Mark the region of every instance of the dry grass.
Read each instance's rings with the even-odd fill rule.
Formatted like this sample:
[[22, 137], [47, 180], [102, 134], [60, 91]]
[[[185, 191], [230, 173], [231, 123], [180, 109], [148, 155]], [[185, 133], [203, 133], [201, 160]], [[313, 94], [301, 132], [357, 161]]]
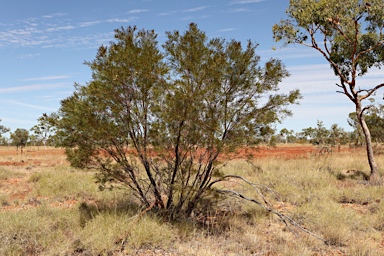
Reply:
[[[0, 168], [0, 255], [216, 255], [384, 255], [384, 186], [370, 186], [366, 184], [363, 174], [369, 174], [368, 165], [363, 151], [293, 159], [271, 158], [255, 159], [250, 162], [243, 160], [233, 160], [224, 166], [224, 172], [241, 175], [256, 183], [266, 185], [278, 193], [279, 198], [268, 197], [274, 208], [290, 216], [304, 227], [327, 240], [329, 245], [295, 228], [289, 229], [275, 215], [264, 210], [251, 203], [244, 203], [237, 199], [230, 199], [222, 201], [219, 209], [212, 209], [212, 221], [203, 223], [186, 219], [172, 225], [153, 215], [149, 212], [142, 216], [127, 191], [107, 191], [99, 192], [93, 178], [93, 173], [74, 170], [68, 166], [62, 154], [34, 155], [32, 150], [21, 156], [13, 153], [6, 155], [7, 149], [0, 148], [0, 162], [23, 163], [6, 165]], [[252, 188], [229, 180], [225, 185], [254, 198], [259, 198], [257, 194]], [[384, 158], [381, 154], [376, 159], [379, 166], [384, 166]]]

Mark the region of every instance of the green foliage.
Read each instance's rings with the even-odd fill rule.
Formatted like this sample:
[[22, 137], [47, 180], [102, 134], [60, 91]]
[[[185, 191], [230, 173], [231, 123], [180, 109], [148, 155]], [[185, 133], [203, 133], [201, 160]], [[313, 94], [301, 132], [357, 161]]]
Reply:
[[294, 130], [289, 130], [285, 128], [284, 128], [280, 130], [279, 134], [278, 134], [281, 139], [282, 137], [283, 142], [286, 143], [295, 143], [297, 140], [296, 136], [294, 134]]
[[29, 134], [28, 130], [24, 129], [17, 128], [13, 134], [11, 131], [10, 136], [11, 141], [12, 139], [12, 144], [17, 146], [21, 146], [21, 147], [25, 146], [29, 138]]
[[242, 144], [255, 141], [272, 124], [291, 114], [287, 107], [297, 102], [301, 94], [296, 90], [286, 94], [278, 94], [278, 83], [289, 74], [281, 61], [274, 59], [267, 61], [263, 67], [259, 66], [259, 56], [255, 54], [257, 45], [249, 41], [246, 46], [235, 40], [228, 41], [218, 38], [208, 39], [204, 32], [198, 29], [196, 24], [190, 24], [189, 29], [183, 34], [177, 31], [167, 33], [167, 40], [163, 46], [164, 54], [158, 49], [155, 31], [138, 30], [134, 27], [122, 28], [115, 31], [115, 41], [109, 46], [101, 46], [94, 61], [86, 62], [93, 72], [91, 81], [85, 85], [76, 84], [75, 94], [62, 101], [56, 122], [57, 136], [61, 146], [65, 147], [68, 159], [73, 166], [98, 170], [97, 178], [101, 188], [120, 186], [128, 187], [145, 207], [156, 207], [171, 218], [189, 214], [205, 199], [215, 199], [211, 186], [212, 179], [218, 173], [219, 155]]

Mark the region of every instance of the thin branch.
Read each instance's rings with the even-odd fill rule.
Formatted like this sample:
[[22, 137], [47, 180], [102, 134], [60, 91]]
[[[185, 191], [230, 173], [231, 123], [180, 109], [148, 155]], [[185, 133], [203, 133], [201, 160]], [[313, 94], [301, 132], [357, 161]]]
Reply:
[[355, 101], [354, 97], [349, 93], [346, 87], [342, 81], [342, 85], [340, 85], [336, 83], [337, 86], [343, 89], [343, 91], [336, 91], [336, 92], [344, 94], [353, 102]]
[[333, 24], [337, 25], [335, 27], [336, 30], [340, 32], [340, 33], [346, 40], [348, 42], [351, 44], [353, 44], [353, 43], [350, 39], [344, 32], [341, 27], [342, 26], [340, 26], [335, 23]]
[[384, 87], [384, 83], [377, 85], [375, 88], [367, 90], [362, 89], [357, 92], [358, 93], [363, 92], [367, 92], [367, 94], [365, 95], [363, 95], [359, 97], [361, 101], [362, 100], [363, 100], [369, 97], [376, 92], [379, 88]]
[[277, 199], [279, 199], [280, 198], [278, 194], [273, 190], [266, 186], [261, 184], [257, 184], [249, 181], [241, 176], [235, 175], [225, 175], [225, 176], [218, 180], [216, 180], [212, 182], [207, 186], [209, 187], [213, 186], [212, 185], [221, 181], [224, 181], [231, 178], [238, 179], [242, 180], [243, 181], [254, 188], [255, 189], [266, 204], [269, 204], [265, 198], [260, 191], [258, 187], [261, 187], [267, 190], [272, 193], [275, 197]]
[[383, 45], [384, 45], [384, 40], [380, 41], [376, 44], [369, 48], [365, 50], [360, 52], [356, 55], [356, 59], [360, 58], [361, 55], [366, 53], [369, 52], [370, 52]]
[[218, 193], [225, 194], [230, 194], [234, 196], [236, 196], [247, 201], [253, 202], [254, 203], [258, 205], [264, 209], [276, 215], [280, 218], [283, 223], [293, 231], [290, 227], [290, 225], [291, 225], [298, 228], [302, 231], [322, 241], [329, 246], [329, 242], [323, 238], [316, 234], [310, 231], [303, 227], [295, 221], [290, 217], [278, 211], [273, 209], [272, 207], [268, 207], [264, 205], [258, 201], [254, 199], [247, 197], [240, 193], [236, 191], [230, 190], [217, 190]]
[[361, 112], [362, 115], [365, 111], [366, 111], [370, 109], [372, 106], [373, 105], [369, 105], [365, 107], [364, 107]]
[[222, 194], [229, 194], [238, 197], [247, 201], [252, 202], [258, 205], [262, 208], [276, 215], [283, 221], [286, 226], [296, 234], [291, 228], [290, 225], [298, 228], [304, 232], [322, 241], [328, 245], [329, 243], [328, 241], [312, 232], [303, 227], [295, 221], [290, 217], [274, 209], [257, 187], [260, 186], [266, 189], [274, 194], [278, 198], [273, 190], [266, 186], [254, 183], [240, 176], [236, 175], [226, 175], [220, 179], [213, 181], [207, 186], [208, 188], [217, 183], [232, 178], [239, 179], [243, 181], [254, 188], [260, 196], [264, 202], [264, 204], [256, 200], [257, 199], [250, 198], [236, 191], [227, 189], [219, 189], [215, 191]]
[[308, 46], [316, 50], [321, 53], [324, 57], [331, 65], [335, 70], [343, 83], [345, 83], [349, 84], [349, 82], [347, 78], [343, 75], [340, 69], [337, 64], [333, 61], [332, 60], [326, 52], [325, 52], [317, 45], [316, 40], [314, 37], [314, 35], [311, 35], [312, 43], [312, 45], [310, 45], [302, 44]]
[[[328, 47], [327, 41], [327, 37], [325, 31], [323, 32], [324, 36], [324, 46], [326, 51], [329, 56], [331, 53]], [[331, 45], [332, 47], [332, 44]]]

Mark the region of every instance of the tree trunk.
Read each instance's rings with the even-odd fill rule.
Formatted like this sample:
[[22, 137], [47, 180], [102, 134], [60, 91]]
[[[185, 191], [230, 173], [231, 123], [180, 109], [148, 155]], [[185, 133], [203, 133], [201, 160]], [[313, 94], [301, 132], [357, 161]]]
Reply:
[[378, 168], [376, 163], [374, 159], [372, 144], [371, 135], [368, 127], [365, 121], [364, 114], [362, 110], [362, 107], [360, 102], [356, 104], [356, 111], [358, 119], [365, 137], [366, 147], [367, 156], [370, 167], [370, 171], [371, 169], [369, 180], [371, 184], [376, 184], [380, 181], [380, 176], [378, 172]]

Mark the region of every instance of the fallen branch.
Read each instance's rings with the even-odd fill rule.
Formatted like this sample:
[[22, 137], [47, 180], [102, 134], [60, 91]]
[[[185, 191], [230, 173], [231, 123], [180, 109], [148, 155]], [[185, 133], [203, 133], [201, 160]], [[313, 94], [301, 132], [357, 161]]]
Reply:
[[239, 179], [243, 181], [254, 188], [258, 194], [262, 199], [264, 203], [261, 202], [253, 198], [248, 197], [235, 190], [223, 189], [216, 189], [216, 192], [222, 194], [228, 194], [256, 204], [265, 210], [274, 214], [279, 217], [282, 222], [297, 236], [297, 234], [291, 227], [291, 226], [295, 227], [308, 234], [322, 241], [326, 244], [329, 245], [328, 241], [316, 234], [303, 227], [289, 216], [273, 208], [273, 206], [269, 203], [264, 195], [260, 191], [259, 187], [262, 187], [273, 193], [276, 197], [277, 193], [276, 192], [264, 185], [257, 184], [249, 181], [241, 176], [235, 175], [227, 175], [219, 179], [211, 182], [210, 186], [219, 182], [227, 180], [231, 178], [235, 179]]

